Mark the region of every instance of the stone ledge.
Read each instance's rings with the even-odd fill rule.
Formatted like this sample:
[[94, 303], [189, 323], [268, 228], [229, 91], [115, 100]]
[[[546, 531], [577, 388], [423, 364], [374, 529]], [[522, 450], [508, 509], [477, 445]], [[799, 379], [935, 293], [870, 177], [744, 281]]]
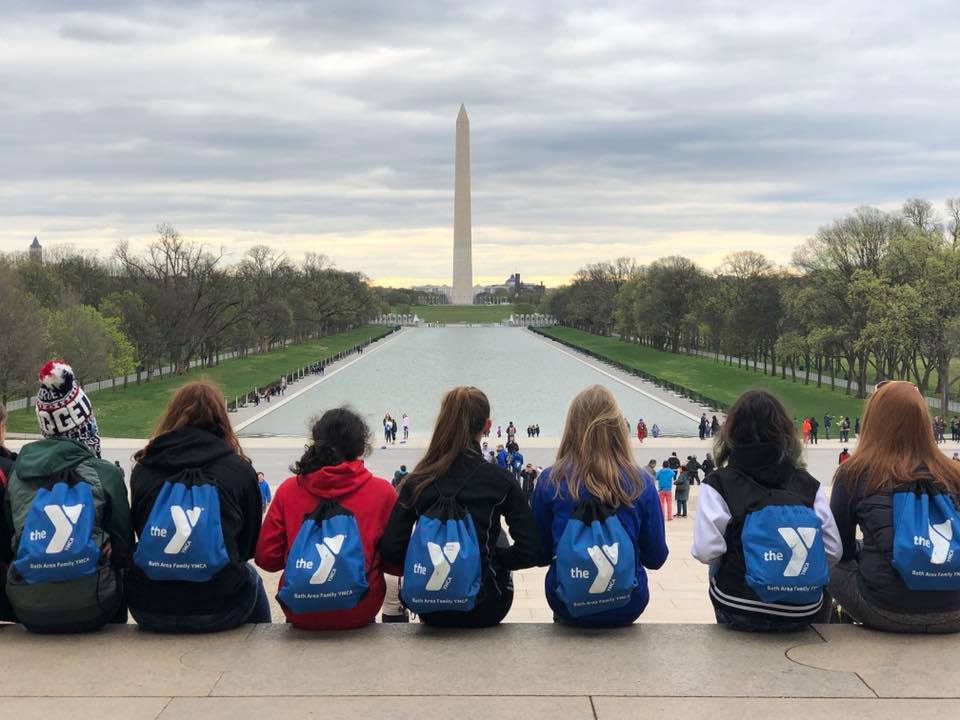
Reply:
[[[586, 631], [545, 624], [511, 624], [480, 631], [444, 631], [417, 625], [372, 626], [355, 632], [309, 633], [276, 624], [251, 626], [212, 636], [160, 636], [139, 631], [135, 626], [116, 626], [88, 636], [35, 636], [14, 625], [0, 631], [6, 677], [0, 698], [83, 697], [87, 703], [97, 698], [280, 697], [336, 697], [344, 708], [353, 707], [347, 698], [359, 698], [372, 706], [381, 706], [383, 697], [486, 698], [499, 704], [503, 698], [571, 698], [849, 698], [960, 698], [960, 640], [953, 637], [900, 636], [880, 634], [852, 626], [826, 626], [791, 635], [748, 635], [709, 625], [638, 625], [614, 631]], [[564, 702], [562, 715], [577, 716], [583, 705]]]

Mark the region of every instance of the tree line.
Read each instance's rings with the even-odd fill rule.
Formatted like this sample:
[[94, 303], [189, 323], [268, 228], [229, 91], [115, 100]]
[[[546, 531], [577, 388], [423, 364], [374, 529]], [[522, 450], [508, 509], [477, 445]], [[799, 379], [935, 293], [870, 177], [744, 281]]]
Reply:
[[107, 260], [95, 254], [58, 249], [40, 263], [23, 254], [0, 255], [0, 396], [26, 395], [35, 389], [35, 372], [45, 356], [57, 355], [67, 358], [82, 382], [136, 373], [137, 382], [148, 381], [166, 364], [179, 374], [195, 363], [213, 367], [227, 351], [242, 356], [356, 327], [379, 315], [385, 305], [361, 273], [336, 269], [323, 255], [308, 254], [301, 263], [292, 263], [283, 253], [265, 245], [253, 246], [237, 264], [227, 264], [225, 254], [185, 239], [173, 226], [159, 225], [157, 238], [138, 253], [121, 242]]
[[729, 254], [718, 268], [709, 273], [687, 257], [670, 256], [643, 266], [628, 258], [588, 265], [578, 272], [571, 283], [546, 295], [540, 308], [567, 325], [603, 335], [618, 333], [625, 339], [672, 353], [705, 353], [721, 361], [807, 383], [830, 384], [862, 397], [868, 385], [886, 379], [912, 380], [924, 394], [938, 393], [946, 414], [947, 401], [960, 379], [951, 377], [950, 362], [960, 351], [960, 199], [948, 199], [943, 217], [929, 201], [911, 197], [897, 213], [864, 206], [821, 228], [796, 249], [789, 266], [779, 267], [759, 252], [745, 251]]

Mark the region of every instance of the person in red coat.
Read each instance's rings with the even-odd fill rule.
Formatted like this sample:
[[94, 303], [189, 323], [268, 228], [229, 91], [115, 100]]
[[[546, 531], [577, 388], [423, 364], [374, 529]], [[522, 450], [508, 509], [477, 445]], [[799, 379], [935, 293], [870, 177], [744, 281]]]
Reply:
[[312, 427], [312, 444], [308, 446], [302, 458], [290, 468], [296, 474], [286, 479], [277, 489], [263, 523], [256, 549], [255, 560], [258, 567], [270, 572], [282, 571], [285, 567], [289, 551], [304, 519], [325, 499], [333, 499], [354, 514], [362, 540], [369, 590], [353, 608], [327, 612], [297, 614], [283, 608], [288, 621], [297, 627], [310, 630], [337, 630], [363, 627], [374, 620], [384, 600], [385, 586], [382, 561], [378, 545], [397, 497], [396, 492], [389, 482], [372, 474], [364, 465], [363, 457], [370, 451], [369, 428], [360, 416], [344, 407], [326, 412]]

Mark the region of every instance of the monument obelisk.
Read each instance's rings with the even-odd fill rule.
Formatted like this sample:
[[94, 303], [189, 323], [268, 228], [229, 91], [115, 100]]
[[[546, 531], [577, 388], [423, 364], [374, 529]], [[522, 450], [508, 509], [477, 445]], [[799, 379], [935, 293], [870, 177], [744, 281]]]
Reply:
[[453, 304], [473, 304], [472, 249], [469, 127], [469, 121], [465, 108], [461, 105], [456, 123], [454, 220], [453, 292], [452, 297]]

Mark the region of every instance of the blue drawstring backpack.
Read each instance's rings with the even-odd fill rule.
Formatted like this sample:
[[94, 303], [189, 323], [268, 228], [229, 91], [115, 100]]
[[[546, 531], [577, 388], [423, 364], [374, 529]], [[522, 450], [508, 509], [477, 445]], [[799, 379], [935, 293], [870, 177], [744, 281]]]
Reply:
[[557, 596], [563, 603], [571, 617], [581, 617], [623, 607], [628, 604], [637, 585], [635, 546], [613, 509], [603, 505], [594, 499], [581, 501], [568, 521], [556, 549]]
[[133, 562], [150, 579], [156, 581], [207, 582], [230, 562], [223, 536], [218, 489], [214, 482], [199, 469], [186, 469], [163, 485], [153, 505], [146, 524], [140, 535]]
[[763, 603], [809, 604], [818, 602], [829, 579], [829, 567], [822, 539], [822, 523], [815, 510], [789, 491], [778, 491], [767, 496], [765, 503], [747, 512], [741, 534], [746, 582]]
[[297, 533], [289, 553], [277, 598], [281, 605], [295, 613], [327, 612], [355, 607], [368, 590], [366, 575], [364, 550], [357, 522], [351, 511], [332, 500], [324, 500], [304, 521]]
[[938, 491], [930, 484], [918, 482], [913, 489], [893, 493], [894, 542], [892, 563], [908, 589], [918, 591], [960, 591], [960, 515], [949, 496]]
[[27, 584], [67, 581], [96, 573], [101, 551], [93, 537], [95, 522], [95, 501], [89, 484], [72, 471], [66, 471], [54, 477], [48, 485], [37, 490], [29, 507], [20, 537], [13, 567]]
[[405, 606], [417, 614], [445, 611], [469, 611], [474, 608], [481, 581], [480, 549], [472, 517], [457, 501], [456, 497], [472, 476], [472, 472], [453, 496], [441, 496], [418, 519], [411, 536], [406, 553], [401, 588], [401, 598]]

